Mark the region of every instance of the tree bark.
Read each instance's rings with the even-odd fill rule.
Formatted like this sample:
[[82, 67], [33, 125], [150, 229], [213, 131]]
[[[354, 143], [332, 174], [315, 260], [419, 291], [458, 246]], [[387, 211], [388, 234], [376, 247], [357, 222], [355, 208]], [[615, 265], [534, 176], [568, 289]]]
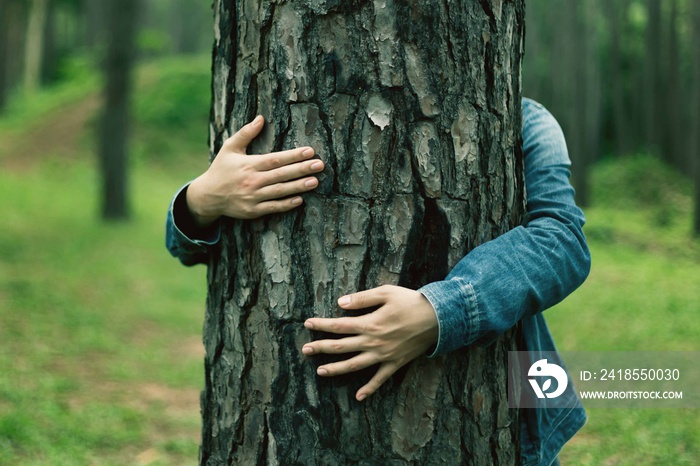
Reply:
[[399, 1], [215, 1], [215, 38], [210, 135], [212, 155], [232, 132], [260, 112], [270, 123], [250, 152], [255, 154], [310, 144], [328, 164], [316, 192], [305, 196], [305, 205], [289, 213], [251, 221], [225, 220], [220, 254], [213, 254], [209, 266], [209, 294], [204, 327], [206, 386], [202, 394], [203, 431], [200, 465], [252, 464], [357, 465], [439, 464], [510, 465], [520, 463], [518, 411], [507, 409], [507, 351], [516, 349], [516, 332], [509, 332], [489, 348], [470, 347], [433, 360], [422, 358], [405, 367], [368, 400], [356, 403], [353, 393], [370, 378], [371, 370], [331, 379], [316, 378], [316, 361], [303, 358], [299, 347], [314, 336], [301, 325], [308, 316], [341, 316], [335, 302], [340, 295], [388, 283], [414, 288], [442, 278], [470, 249], [520, 224], [524, 210], [523, 166], [521, 134], [520, 67], [523, 44], [523, 2]]
[[135, 39], [138, 5], [138, 0], [109, 0], [109, 42], [104, 67], [105, 78], [104, 99], [104, 108], [102, 117], [99, 141], [99, 157], [101, 165], [102, 189], [102, 215], [104, 219], [113, 220], [129, 218], [128, 179], [128, 147], [132, 69], [135, 61]]

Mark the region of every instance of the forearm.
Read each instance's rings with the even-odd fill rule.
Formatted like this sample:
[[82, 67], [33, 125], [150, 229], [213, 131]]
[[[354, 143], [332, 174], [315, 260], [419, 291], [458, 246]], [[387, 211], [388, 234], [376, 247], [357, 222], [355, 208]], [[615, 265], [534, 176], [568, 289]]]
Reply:
[[534, 173], [536, 182], [529, 184], [528, 214], [524, 225], [476, 248], [461, 260], [444, 281], [432, 283], [420, 289], [435, 308], [440, 327], [440, 337], [434, 355], [441, 354], [472, 343], [487, 344], [499, 335], [511, 328], [522, 318], [543, 311], [564, 299], [584, 281], [590, 269], [590, 256], [582, 230], [585, 219], [573, 200], [573, 190], [568, 183], [568, 170], [565, 166], [541, 168], [542, 173]]

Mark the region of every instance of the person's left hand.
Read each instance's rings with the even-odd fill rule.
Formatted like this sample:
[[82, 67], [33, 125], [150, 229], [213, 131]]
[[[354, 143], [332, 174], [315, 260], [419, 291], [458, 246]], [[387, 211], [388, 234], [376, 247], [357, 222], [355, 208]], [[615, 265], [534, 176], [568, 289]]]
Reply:
[[324, 318], [310, 318], [304, 324], [306, 328], [330, 333], [351, 335], [343, 338], [313, 341], [303, 345], [302, 352], [306, 355], [360, 352], [354, 357], [318, 367], [317, 374], [321, 376], [335, 376], [363, 369], [376, 364], [380, 364], [379, 369], [367, 384], [360, 388], [356, 394], [356, 400], [361, 401], [373, 393], [392, 375], [405, 364], [422, 355], [438, 340], [439, 333], [437, 317], [431, 303], [418, 291], [396, 286], [385, 285], [380, 287], [341, 297], [338, 301], [339, 306], [347, 310], [354, 310], [380, 306], [376, 311], [358, 317]]

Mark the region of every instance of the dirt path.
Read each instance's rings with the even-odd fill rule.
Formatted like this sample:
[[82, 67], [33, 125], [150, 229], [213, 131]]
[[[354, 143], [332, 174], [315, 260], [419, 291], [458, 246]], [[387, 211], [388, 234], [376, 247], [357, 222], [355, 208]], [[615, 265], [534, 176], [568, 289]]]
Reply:
[[76, 158], [83, 150], [84, 139], [87, 133], [89, 124], [94, 118], [100, 106], [101, 100], [97, 94], [92, 94], [80, 101], [69, 104], [44, 115], [19, 129], [6, 132], [0, 136], [0, 167], [13, 170], [29, 169], [38, 161], [47, 157]]

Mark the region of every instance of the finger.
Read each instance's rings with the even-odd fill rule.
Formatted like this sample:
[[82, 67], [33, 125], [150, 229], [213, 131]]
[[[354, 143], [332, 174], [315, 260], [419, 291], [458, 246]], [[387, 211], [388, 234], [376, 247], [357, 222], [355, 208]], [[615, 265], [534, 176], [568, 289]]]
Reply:
[[318, 179], [311, 177], [291, 182], [278, 183], [260, 188], [257, 193], [258, 198], [262, 201], [284, 198], [296, 194], [312, 190], [318, 186]]
[[388, 287], [383, 286], [344, 296], [338, 299], [338, 305], [345, 309], [361, 309], [369, 307], [381, 305], [385, 303], [387, 298], [387, 291]]
[[363, 333], [366, 327], [365, 316], [360, 316], [358, 317], [322, 318], [312, 318], [307, 320], [304, 325], [308, 329], [338, 334], [356, 334]]
[[294, 149], [255, 156], [254, 167], [260, 171], [267, 171], [272, 170], [311, 158], [314, 154], [314, 150], [309, 147], [302, 147]]
[[240, 153], [246, 153], [246, 148], [258, 135], [263, 128], [264, 118], [259, 114], [253, 121], [245, 125], [236, 132], [232, 137], [227, 140], [224, 144], [229, 147], [232, 151]]
[[337, 339], [319, 340], [305, 344], [302, 349], [302, 353], [306, 355], [322, 354], [340, 354], [359, 351], [366, 349], [362, 344], [363, 338], [356, 336]]
[[378, 362], [374, 356], [369, 353], [365, 352], [349, 359], [325, 365], [318, 367], [317, 372], [318, 376], [330, 377], [344, 374], [364, 369], [377, 363]]
[[289, 199], [265, 201], [258, 203], [253, 207], [253, 211], [258, 217], [260, 216], [277, 213], [285, 212], [295, 208], [302, 204], [303, 200], [301, 197], [297, 196]]
[[303, 162], [304, 163], [297, 162], [271, 170], [266, 171], [261, 174], [263, 177], [263, 182], [265, 185], [292, 180], [309, 174], [321, 172], [324, 168], [324, 163], [320, 160], [316, 159]]
[[359, 389], [356, 395], [356, 399], [360, 402], [377, 391], [379, 387], [389, 379], [398, 369], [394, 364], [382, 364], [378, 370], [368, 383]]

